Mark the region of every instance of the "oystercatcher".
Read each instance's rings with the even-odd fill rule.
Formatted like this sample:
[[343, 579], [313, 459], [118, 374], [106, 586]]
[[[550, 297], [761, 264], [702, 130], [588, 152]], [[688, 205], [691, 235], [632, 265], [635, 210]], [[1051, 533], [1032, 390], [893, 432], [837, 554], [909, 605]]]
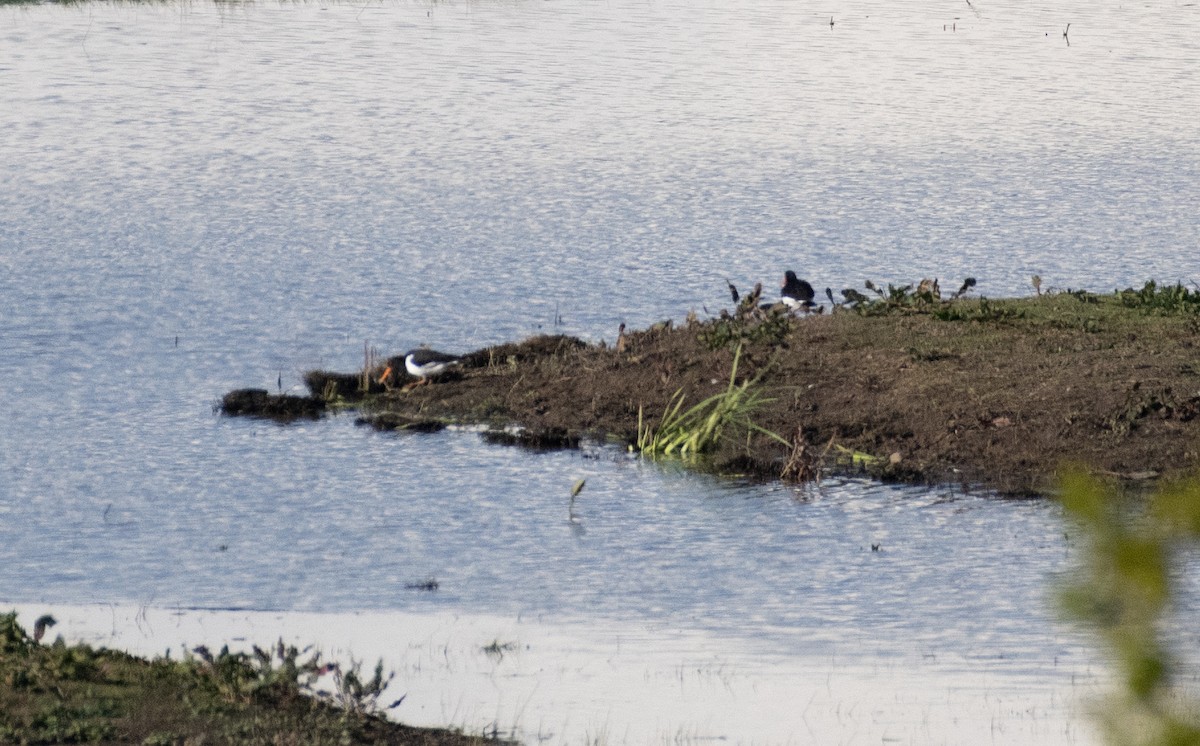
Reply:
[[812, 286], [806, 281], [797, 277], [794, 271], [787, 269], [782, 287], [781, 300], [788, 308], [810, 310], [814, 307], [813, 300], [815, 296], [815, 292]]
[[[408, 386], [413, 386], [428, 382], [432, 378], [461, 363], [460, 357], [425, 348], [418, 348], [404, 354], [404, 366], [410, 375], [416, 377], [418, 381]], [[393, 365], [397, 358], [393, 358], [379, 378], [379, 382], [387, 385], [393, 371]]]
[[405, 368], [412, 375], [423, 380], [427, 380], [444, 372], [451, 367], [461, 363], [460, 357], [425, 348], [419, 348], [408, 352], [405, 356]]

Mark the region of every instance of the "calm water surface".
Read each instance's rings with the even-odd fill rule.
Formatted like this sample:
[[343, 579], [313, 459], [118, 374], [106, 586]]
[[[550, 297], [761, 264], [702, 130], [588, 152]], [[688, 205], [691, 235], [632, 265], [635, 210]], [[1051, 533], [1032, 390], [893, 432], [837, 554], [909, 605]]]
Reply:
[[[362, 613], [537, 620], [554, 631], [614, 629], [628, 650], [714, 651], [757, 691], [806, 667], [864, 678], [919, 662], [920, 680], [883, 675], [870, 702], [906, 703], [878, 736], [910, 741], [964, 740], [953, 716], [929, 732], [930, 713], [989, 701], [962, 681], [1026, 691], [1047, 725], [1032, 736], [1011, 711], [986, 732], [996, 742], [1082, 742], [1073, 686], [1092, 672], [1079, 640], [1053, 620], [1046, 581], [1069, 570], [1073, 548], [1054, 505], [840, 481], [805, 490], [731, 484], [642, 464], [608, 448], [540, 455], [482, 445], [471, 431], [397, 438], [355, 428], [349, 416], [287, 427], [214, 417], [212, 402], [235, 386], [294, 387], [309, 367], [356, 368], [366, 342], [387, 354], [425, 342], [460, 351], [550, 330], [611, 341], [617, 327], [716, 311], [726, 300], [724, 281], [772, 286], [792, 267], [821, 287], [975, 276], [987, 296], [1027, 294], [1032, 273], [1049, 286], [1099, 289], [1199, 279], [1200, 7], [1167, 1], [1097, 8], [1088, 3], [840, 3], [818, 8], [790, 2], [563, 2], [105, 5], [0, 8], [0, 374], [11, 404], [0, 428], [0, 598], [13, 603], [138, 605], [324, 614]], [[862, 719], [795, 720], [791, 689], [753, 710], [738, 686], [741, 697], [708, 709], [716, 733], [735, 742], [855, 741]], [[607, 741], [643, 742], [617, 702], [624, 683], [590, 689], [566, 675], [542, 686], [610, 702]], [[523, 737], [537, 741], [537, 723], [582, 705], [527, 699]], [[481, 727], [498, 715], [463, 700], [429, 718]], [[554, 740], [581, 742], [597, 735], [593, 730], [556, 728]], [[607, 659], [577, 635], [557, 649]], [[583, 476], [589, 481], [569, 522], [567, 492]], [[697, 697], [672, 706], [685, 735]], [[429, 577], [440, 582], [436, 594], [406, 588]]]

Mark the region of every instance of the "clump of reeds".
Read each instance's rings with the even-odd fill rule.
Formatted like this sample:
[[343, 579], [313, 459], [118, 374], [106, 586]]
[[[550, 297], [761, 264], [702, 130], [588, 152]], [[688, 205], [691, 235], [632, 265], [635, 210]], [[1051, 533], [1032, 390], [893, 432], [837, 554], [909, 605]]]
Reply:
[[358, 389], [360, 393], [368, 393], [371, 389], [372, 377], [379, 365], [380, 354], [377, 348], [370, 346], [368, 342], [364, 340], [364, 351], [363, 366], [359, 376], [359, 384]]
[[754, 423], [751, 418], [755, 411], [773, 400], [765, 397], [757, 385], [759, 377], [737, 384], [737, 373], [742, 348], [740, 344], [735, 351], [728, 385], [725, 390], [709, 397], [685, 410], [685, 395], [682, 389], [677, 390], [671, 398], [658, 426], [653, 427], [643, 421], [643, 410], [639, 406], [637, 445], [638, 451], [653, 458], [676, 457], [689, 460], [711, 451], [727, 431], [733, 428], [762, 434], [787, 446], [792, 445], [776, 434]]

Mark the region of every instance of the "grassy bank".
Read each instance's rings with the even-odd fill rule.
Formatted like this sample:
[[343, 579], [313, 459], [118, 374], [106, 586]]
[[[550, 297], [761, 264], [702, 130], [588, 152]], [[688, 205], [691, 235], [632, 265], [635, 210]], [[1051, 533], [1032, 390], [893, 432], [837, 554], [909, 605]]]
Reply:
[[1081, 463], [1098, 475], [1135, 484], [1195, 472], [1200, 464], [1200, 292], [1153, 285], [1109, 294], [1062, 292], [1018, 299], [944, 298], [935, 292], [895, 288], [853, 293], [831, 313], [798, 317], [746, 304], [713, 317], [623, 334], [617, 343], [590, 345], [566, 337], [543, 337], [468, 353], [458, 375], [407, 391], [397, 379], [389, 389], [372, 380], [364, 395], [361, 373], [309, 372], [307, 379], [316, 399], [355, 404], [366, 420], [380, 427], [433, 429], [445, 421], [524, 426], [534, 444], [597, 435], [636, 445], [648, 424], [752, 380], [753, 427], [728, 428], [696, 463], [720, 473], [774, 477], [864, 468], [882, 478], [918, 483], [961, 483], [1016, 494], [1043, 493], [1053, 486], [1064, 463]]
[[[365, 674], [354, 667], [343, 670], [322, 662], [317, 655], [284, 646], [243, 654], [202, 650], [184, 660], [146, 659], [84, 645], [67, 646], [60, 639], [44, 645], [37, 625], [34, 637], [16, 623], [16, 614], [0, 614], [0, 743], [29, 744], [62, 743], [135, 744], [405, 744], [429, 746], [461, 746], [496, 742], [445, 731], [412, 728], [385, 720], [378, 712], [387, 704], [375, 701], [386, 678], [380, 669]], [[322, 694], [319, 678], [329, 690]]]

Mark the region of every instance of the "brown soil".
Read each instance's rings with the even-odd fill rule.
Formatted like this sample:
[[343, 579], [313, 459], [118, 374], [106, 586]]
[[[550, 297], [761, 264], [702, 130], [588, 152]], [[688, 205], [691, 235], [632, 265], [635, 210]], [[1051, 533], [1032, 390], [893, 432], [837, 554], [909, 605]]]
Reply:
[[[540, 337], [469, 354], [455, 377], [404, 390], [402, 379], [364, 405], [368, 420], [427, 422], [431, 419], [524, 426], [533, 442], [543, 435], [569, 443], [580, 434], [634, 441], [640, 412], [654, 426], [677, 390], [686, 397], [685, 407], [727, 387], [738, 338], [744, 342], [737, 380], [755, 377], [771, 401], [754, 415], [754, 422], [796, 444], [798, 432], [820, 471], [846, 467], [853, 451], [877, 458], [854, 460], [880, 478], [919, 483], [958, 483], [1013, 494], [1040, 494], [1051, 490], [1064, 464], [1079, 463], [1102, 475], [1139, 483], [1196, 472], [1200, 457], [1200, 314], [1125, 307], [1118, 296], [1064, 294], [1012, 301], [966, 301], [899, 307], [878, 316], [847, 311], [792, 319], [754, 310], [750, 318], [725, 318], [627, 334], [618, 346], [588, 345], [567, 337]], [[793, 450], [745, 430], [729, 436], [704, 463], [718, 472], [780, 477]], [[319, 393], [331, 374], [310, 373], [309, 386]]]
[[271, 395], [266, 389], [237, 389], [226, 394], [222, 399], [220, 406], [221, 411], [230, 415], [251, 415], [286, 421], [302, 418], [317, 419], [325, 410], [327, 401], [315, 395], [304, 397], [288, 395]]

